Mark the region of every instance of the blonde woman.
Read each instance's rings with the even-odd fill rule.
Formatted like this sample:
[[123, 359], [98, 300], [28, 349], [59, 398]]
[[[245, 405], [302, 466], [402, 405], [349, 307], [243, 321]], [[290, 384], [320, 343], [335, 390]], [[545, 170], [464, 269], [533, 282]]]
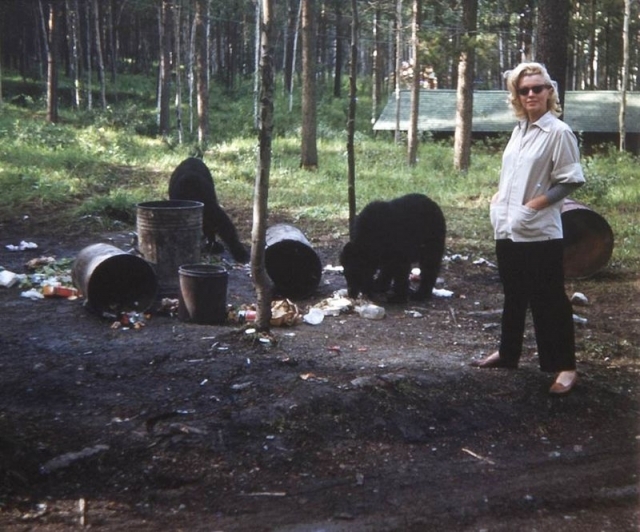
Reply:
[[572, 390], [577, 380], [574, 330], [571, 306], [564, 289], [563, 250], [561, 214], [564, 198], [584, 183], [577, 140], [570, 128], [558, 118], [561, 112], [556, 83], [552, 81], [545, 67], [537, 62], [522, 63], [507, 74], [507, 85], [510, 96], [509, 102], [518, 120], [504, 152], [498, 191], [492, 199], [490, 212], [494, 232], [499, 273], [504, 292], [504, 302], [499, 350], [471, 364], [480, 368], [516, 368], [521, 356], [527, 309], [531, 309], [541, 371], [555, 373], [555, 379], [549, 391], [552, 396], [565, 395]]

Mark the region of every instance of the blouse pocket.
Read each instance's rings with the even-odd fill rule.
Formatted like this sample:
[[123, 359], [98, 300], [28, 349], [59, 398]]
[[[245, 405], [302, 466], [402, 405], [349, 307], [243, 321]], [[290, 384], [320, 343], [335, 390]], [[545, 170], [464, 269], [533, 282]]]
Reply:
[[527, 240], [540, 238], [545, 236], [546, 232], [545, 230], [546, 218], [541, 210], [538, 210], [522, 205], [515, 210], [512, 220], [512, 232], [515, 237]]

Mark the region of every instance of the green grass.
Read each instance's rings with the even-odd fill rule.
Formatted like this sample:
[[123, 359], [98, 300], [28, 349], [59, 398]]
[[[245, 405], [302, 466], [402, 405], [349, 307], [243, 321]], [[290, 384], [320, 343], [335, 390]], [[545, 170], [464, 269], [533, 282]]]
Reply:
[[[62, 225], [81, 219], [86, 230], [134, 225], [135, 203], [166, 198], [168, 177], [178, 162], [195, 152], [195, 137], [186, 130], [184, 144], [177, 143], [177, 134], [165, 140], [156, 135], [152, 79], [121, 78], [117, 87], [125, 92], [107, 110], [77, 111], [61, 108], [61, 122], [57, 125], [46, 124], [43, 98], [33, 86], [20, 106], [11, 103], [14, 97], [26, 90], [24, 84], [5, 74], [3, 82], [5, 104], [0, 115], [0, 223], [12, 222], [26, 215], [51, 216], [51, 223]], [[502, 145], [476, 144], [472, 150], [472, 167], [465, 175], [452, 170], [452, 143], [425, 141], [419, 146], [418, 165], [410, 168], [406, 161], [406, 146], [395, 144], [388, 135], [374, 137], [370, 130], [371, 107], [367, 96], [359, 95], [356, 143], [356, 194], [358, 210], [373, 199], [386, 199], [410, 192], [424, 192], [440, 204], [447, 218], [450, 250], [457, 253], [492, 253], [493, 245], [487, 205], [497, 185]], [[318, 138], [319, 168], [315, 171], [300, 170], [300, 96], [294, 97], [292, 113], [288, 111], [288, 100], [278, 90], [268, 208], [278, 217], [299, 225], [304, 231], [346, 239], [348, 231], [346, 128], [347, 97], [336, 100], [320, 89]], [[211, 99], [211, 141], [203, 156], [213, 173], [221, 202], [226, 206], [250, 212], [256, 171], [257, 139], [253, 126], [252, 83], [248, 82], [231, 95], [214, 86]], [[612, 266], [635, 271], [640, 265], [639, 225], [640, 185], [637, 156], [622, 154], [607, 146], [583, 161], [588, 184], [574, 197], [607, 218], [617, 237]], [[188, 125], [188, 110], [184, 108], [184, 124]]]

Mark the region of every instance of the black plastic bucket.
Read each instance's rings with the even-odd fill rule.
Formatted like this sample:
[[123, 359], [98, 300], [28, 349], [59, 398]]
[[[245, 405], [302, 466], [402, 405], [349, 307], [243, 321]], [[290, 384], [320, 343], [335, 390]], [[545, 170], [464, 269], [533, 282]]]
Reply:
[[208, 264], [187, 264], [179, 267], [179, 277], [180, 291], [178, 311], [178, 318], [182, 321], [200, 324], [222, 324], [227, 320], [227, 301], [228, 272], [224, 267]]
[[294, 226], [286, 224], [277, 224], [267, 229], [266, 235], [265, 267], [269, 276], [274, 284], [275, 292], [284, 297], [294, 299], [303, 298], [312, 294], [320, 283], [322, 272], [321, 261], [302, 232]]
[[87, 308], [100, 314], [133, 311], [146, 311], [155, 301], [157, 290], [157, 278], [152, 266], [142, 258], [123, 251], [109, 244], [98, 243], [86, 247], [79, 252], [72, 266], [72, 279], [74, 284], [85, 298]]
[[180, 265], [200, 262], [201, 256], [203, 203], [195, 201], [177, 200], [143, 202], [137, 205], [137, 230], [139, 251], [146, 260], [152, 264], [155, 269], [157, 277], [160, 297], [178, 297], [180, 291], [179, 284], [178, 269]]
[[566, 278], [577, 279], [590, 277], [602, 270], [608, 263], [612, 255], [614, 244], [614, 236], [611, 227], [603, 217], [586, 206], [571, 199], [565, 199], [561, 217], [564, 236], [564, 273]]

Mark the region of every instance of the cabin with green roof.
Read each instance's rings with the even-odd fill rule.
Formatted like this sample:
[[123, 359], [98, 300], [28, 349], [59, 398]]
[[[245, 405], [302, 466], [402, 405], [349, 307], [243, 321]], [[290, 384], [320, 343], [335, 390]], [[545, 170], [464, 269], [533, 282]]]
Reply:
[[[621, 97], [620, 91], [567, 91], [565, 95], [563, 119], [582, 141], [590, 145], [606, 142], [611, 142], [617, 145], [619, 137], [619, 117]], [[509, 133], [513, 130], [516, 120], [514, 115], [507, 103], [508, 93], [502, 90], [482, 90], [474, 92], [472, 132], [475, 137]], [[437, 89], [420, 91], [418, 130], [422, 132], [429, 132], [437, 136], [445, 136], [455, 131], [456, 98], [456, 90]], [[628, 150], [638, 154], [640, 146], [640, 92], [628, 92], [625, 120]], [[396, 131], [396, 97], [393, 93], [373, 127], [374, 131]], [[401, 90], [400, 96], [399, 130], [408, 131], [410, 112], [410, 90]]]

